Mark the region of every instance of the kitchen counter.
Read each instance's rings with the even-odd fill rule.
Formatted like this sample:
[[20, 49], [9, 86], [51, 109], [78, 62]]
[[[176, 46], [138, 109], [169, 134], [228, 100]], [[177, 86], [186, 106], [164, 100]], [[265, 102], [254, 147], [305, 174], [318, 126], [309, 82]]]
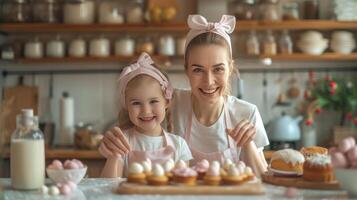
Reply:
[[[100, 199], [131, 199], [135, 200], [146, 199], [158, 199], [177, 200], [185, 198], [187, 200], [202, 198], [206, 200], [221, 200], [222, 198], [236, 200], [237, 198], [242, 199], [247, 199], [251, 200], [258, 199], [271, 199], [284, 198], [284, 193], [287, 187], [276, 186], [267, 184], [263, 184], [266, 188], [266, 195], [250, 195], [246, 196], [242, 195], [236, 196], [223, 196], [219, 195], [205, 196], [201, 196], [185, 195], [184, 197], [181, 195], [168, 195], [164, 196], [160, 195], [122, 195], [113, 193], [119, 182], [123, 180], [119, 178], [115, 179], [102, 179], [94, 178], [96, 179], [89, 178], [82, 180], [75, 192], [68, 196], [44, 196], [35, 191], [26, 192], [24, 191], [16, 191], [11, 188], [11, 180], [8, 178], [1, 178], [0, 182], [3, 186], [3, 191], [0, 191], [0, 199], [18, 200], [19, 199], [33, 200], [48, 199], [73, 199], [80, 200], [84, 199], [88, 200], [93, 199], [97, 200]], [[339, 190], [318, 190], [298, 189], [297, 199], [337, 199], [348, 199], [346, 192]], [[51, 181], [45, 180], [49, 183]]]

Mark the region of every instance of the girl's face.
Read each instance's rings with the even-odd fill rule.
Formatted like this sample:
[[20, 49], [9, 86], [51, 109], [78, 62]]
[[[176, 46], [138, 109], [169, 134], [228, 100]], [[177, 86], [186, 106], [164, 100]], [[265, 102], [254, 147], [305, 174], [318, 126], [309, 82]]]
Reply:
[[167, 100], [164, 97], [159, 83], [154, 79], [150, 77], [145, 76], [144, 80], [140, 80], [138, 83], [134, 83], [131, 86], [129, 82], [126, 92], [126, 99], [125, 99], [130, 120], [135, 126], [138, 132], [148, 135], [156, 135], [157, 133], [161, 133], [161, 123], [165, 117], [165, 109], [167, 108], [168, 104]]
[[231, 63], [229, 59], [230, 58], [229, 53], [225, 47], [219, 45], [212, 44], [208, 45], [202, 45], [194, 47], [190, 50], [187, 64], [186, 73], [189, 79], [193, 96], [200, 102], [215, 103], [223, 96], [225, 90], [228, 86], [229, 77], [230, 73], [230, 67]]

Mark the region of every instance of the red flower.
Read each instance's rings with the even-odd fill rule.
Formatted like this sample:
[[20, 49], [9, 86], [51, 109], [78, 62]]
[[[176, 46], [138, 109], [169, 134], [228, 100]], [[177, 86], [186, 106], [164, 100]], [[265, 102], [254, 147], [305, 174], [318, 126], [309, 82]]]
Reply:
[[333, 81], [332, 80], [329, 84], [330, 88], [335, 90], [337, 87], [337, 83]]
[[335, 90], [333, 89], [330, 90], [330, 95], [333, 96], [335, 94]]
[[350, 121], [351, 119], [352, 121], [352, 116], [353, 118], [352, 113], [353, 112], [350, 112], [346, 114], [345, 118]]
[[313, 120], [311, 119], [307, 119], [305, 122], [305, 123], [307, 126], [311, 126], [313, 124]]
[[320, 114], [322, 110], [321, 108], [316, 108], [315, 113]]

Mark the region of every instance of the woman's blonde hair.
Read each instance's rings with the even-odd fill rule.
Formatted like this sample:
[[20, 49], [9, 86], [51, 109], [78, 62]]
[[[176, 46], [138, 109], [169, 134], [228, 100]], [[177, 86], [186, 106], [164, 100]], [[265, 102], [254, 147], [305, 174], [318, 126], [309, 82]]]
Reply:
[[[231, 55], [230, 50], [229, 44], [227, 42], [223, 37], [215, 33], [211, 32], [206, 32], [197, 36], [191, 40], [187, 47], [185, 51], [185, 57], [184, 64], [185, 70], [187, 70], [188, 64], [189, 55], [189, 51], [193, 49], [195, 47], [205, 45], [212, 45], [210, 44], [218, 45], [224, 47], [227, 51], [229, 56], [230, 55]], [[234, 67], [234, 63], [232, 57], [228, 56], [230, 57], [226, 58], [229, 60], [229, 78], [233, 72], [234, 73], [239, 77], [239, 71]], [[225, 87], [224, 94], [226, 96], [231, 94], [231, 85], [228, 81], [226, 89]]]
[[[130, 121], [129, 114], [126, 108], [121, 108], [118, 115], [118, 123], [120, 128], [124, 130], [127, 129], [131, 128], [135, 125]], [[166, 100], [168, 101], [168, 105], [165, 111], [165, 119], [161, 125], [166, 124], [166, 129], [169, 133], [173, 131], [173, 125], [170, 106], [171, 100]], [[145, 74], [142, 74], [135, 77], [131, 80], [129, 82], [127, 85], [126, 91], [129, 87], [132, 87], [138, 85], [143, 81], [146, 80], [157, 81], [157, 80]], [[159, 69], [162, 74], [168, 78], [167, 74], [160, 70], [156, 65], [152, 65], [154, 66], [158, 69]]]

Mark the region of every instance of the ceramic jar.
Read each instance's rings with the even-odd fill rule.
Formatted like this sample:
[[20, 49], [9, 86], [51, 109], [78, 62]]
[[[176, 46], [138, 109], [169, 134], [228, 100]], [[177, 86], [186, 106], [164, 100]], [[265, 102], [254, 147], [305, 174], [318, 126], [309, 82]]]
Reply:
[[82, 57], [86, 56], [87, 49], [86, 44], [86, 43], [82, 38], [77, 38], [73, 40], [72, 40], [69, 45], [68, 52], [69, 56], [72, 57]]
[[175, 55], [175, 41], [173, 37], [169, 35], [165, 35], [167, 36], [162, 36], [159, 41], [159, 54], [162, 55], [167, 56], [171, 56]]
[[57, 58], [61, 58], [65, 56], [65, 43], [61, 40], [59, 36], [57, 36], [56, 39], [52, 40], [47, 42], [46, 47], [46, 56], [51, 57]]
[[98, 22], [104, 24], [120, 24], [124, 23], [124, 16], [123, 5], [117, 0], [101, 0], [100, 5], [99, 3], [98, 18]]
[[120, 39], [115, 42], [115, 55], [122, 56], [130, 56], [134, 55], [135, 51], [135, 41], [129, 37], [125, 37], [125, 38]]
[[36, 38], [32, 40], [25, 43], [24, 50], [24, 56], [27, 58], [42, 58], [43, 56], [43, 45], [41, 41], [40, 42], [38, 38]]
[[337, 53], [345, 54], [349, 54], [355, 49], [356, 45], [356, 43], [354, 37], [352, 33], [347, 31], [336, 31], [332, 33], [331, 45], [330, 46], [333, 51]]
[[108, 39], [103, 37], [98, 37], [100, 38], [95, 38], [90, 41], [89, 54], [90, 56], [99, 57], [106, 57], [110, 55], [110, 43]]
[[65, 4], [64, 2], [63, 13], [64, 23], [69, 24], [89, 24], [94, 23], [95, 15], [95, 2], [91, 0], [66, 0]]

